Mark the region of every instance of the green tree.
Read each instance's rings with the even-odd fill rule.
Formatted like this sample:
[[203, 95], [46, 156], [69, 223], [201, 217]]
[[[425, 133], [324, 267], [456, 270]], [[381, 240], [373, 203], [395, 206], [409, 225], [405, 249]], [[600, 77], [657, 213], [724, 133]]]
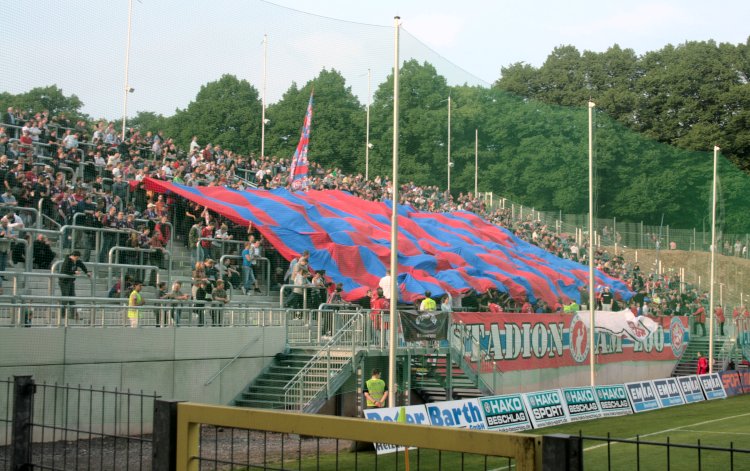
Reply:
[[22, 110], [37, 112], [48, 110], [51, 116], [53, 116], [63, 113], [69, 116], [86, 118], [80, 111], [84, 103], [74, 94], [70, 96], [65, 96], [63, 90], [54, 85], [44, 87], [36, 87], [26, 92], [15, 95], [6, 92], [0, 93], [0, 106], [4, 112], [10, 106], [16, 107]]
[[[447, 181], [447, 120], [448, 116], [447, 99], [451, 91], [445, 78], [439, 75], [434, 67], [427, 63], [420, 64], [415, 59], [404, 63], [400, 71], [399, 145], [399, 175], [405, 181], [411, 180], [420, 185], [438, 184], [444, 188]], [[371, 110], [371, 141], [374, 146], [370, 154], [370, 175], [391, 176], [393, 131], [393, 78], [392, 74], [376, 89]]]
[[174, 138], [179, 145], [186, 149], [194, 135], [198, 136], [201, 143], [212, 143], [245, 155], [260, 148], [260, 124], [262, 107], [257, 90], [247, 81], [238, 79], [232, 75], [223, 75], [220, 79], [202, 86], [195, 99], [183, 110], [177, 110], [176, 114], [169, 119], [165, 131]]
[[270, 106], [266, 114], [269, 121], [266, 131], [266, 154], [291, 159], [298, 143], [310, 95], [314, 89], [311, 133], [309, 149], [309, 160], [326, 168], [338, 167], [347, 173], [364, 172], [364, 165], [360, 170], [357, 162], [364, 161], [364, 127], [365, 115], [363, 107], [352, 93], [343, 76], [334, 69], [330, 70], [323, 69], [316, 78], [310, 81], [300, 90], [295, 83], [285, 92], [280, 101]]
[[169, 123], [169, 118], [165, 118], [163, 115], [147, 111], [139, 111], [135, 117], [129, 118], [127, 123], [128, 127], [136, 128], [143, 132], [147, 131], [151, 131], [155, 133], [166, 128]]

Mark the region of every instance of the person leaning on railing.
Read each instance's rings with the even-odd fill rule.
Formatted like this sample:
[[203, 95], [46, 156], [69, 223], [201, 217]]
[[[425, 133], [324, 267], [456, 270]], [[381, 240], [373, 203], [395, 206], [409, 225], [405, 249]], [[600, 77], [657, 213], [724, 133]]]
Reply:
[[171, 305], [170, 314], [171, 322], [175, 325], [180, 325], [181, 309], [184, 302], [190, 300], [190, 295], [181, 291], [182, 285], [181, 281], [175, 281], [172, 286], [172, 291], [164, 298], [172, 300]]
[[223, 322], [222, 316], [224, 308], [229, 301], [228, 295], [223, 280], [220, 279], [216, 281], [216, 286], [211, 293], [212, 299], [212, 306], [219, 308], [211, 310], [212, 326], [221, 326]]
[[69, 314], [74, 314], [77, 319], [74, 297], [75, 299], [75, 277], [82, 272], [86, 274], [86, 276], [91, 277], [91, 273], [87, 269], [83, 262], [80, 261], [81, 254], [78, 250], [74, 250], [70, 254], [62, 263], [60, 270], [62, 276], [59, 280], [59, 284], [61, 291], [61, 295], [63, 298], [61, 306], [61, 318], [66, 319]]

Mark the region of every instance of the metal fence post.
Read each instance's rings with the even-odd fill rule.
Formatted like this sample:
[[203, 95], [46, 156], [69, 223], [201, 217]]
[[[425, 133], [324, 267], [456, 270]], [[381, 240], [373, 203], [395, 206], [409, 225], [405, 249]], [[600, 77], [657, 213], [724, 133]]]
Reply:
[[156, 399], [154, 403], [153, 430], [152, 457], [152, 469], [155, 471], [176, 471], [177, 445], [177, 404], [184, 401], [170, 400], [164, 400]]
[[580, 437], [572, 435], [562, 434], [543, 435], [542, 458], [542, 471], [583, 471], [582, 441]]
[[24, 376], [14, 376], [14, 395], [12, 423], [12, 447], [11, 464], [10, 469], [14, 471], [19, 471], [32, 470], [31, 455], [32, 417], [35, 388], [35, 384], [33, 378], [29, 374]]

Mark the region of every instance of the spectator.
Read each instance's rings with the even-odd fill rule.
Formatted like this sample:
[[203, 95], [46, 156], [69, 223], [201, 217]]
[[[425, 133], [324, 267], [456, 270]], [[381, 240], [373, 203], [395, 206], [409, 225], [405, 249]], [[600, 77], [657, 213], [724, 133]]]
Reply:
[[224, 272], [222, 278], [225, 282], [225, 284], [232, 287], [232, 289], [237, 289], [242, 285], [241, 275], [239, 271], [234, 267], [233, 260], [229, 258], [225, 258], [223, 262]]
[[39, 234], [33, 243], [32, 252], [32, 257], [33, 269], [49, 270], [56, 255], [52, 248], [49, 240], [44, 234]]
[[228, 293], [225, 289], [223, 280], [219, 279], [216, 283], [216, 287], [212, 291], [212, 303], [217, 309], [212, 309], [211, 314], [213, 326], [220, 326], [224, 323], [222, 317], [224, 308], [229, 301]]
[[449, 313], [453, 311], [452, 301], [450, 295], [446, 293], [441, 298], [440, 310], [443, 312], [447, 312]]
[[243, 294], [248, 294], [251, 288], [252, 287], [256, 293], [261, 293], [254, 275], [253, 267], [254, 255], [254, 249], [251, 242], [249, 241], [245, 243], [245, 247], [241, 254], [242, 260], [242, 272], [243, 282], [242, 286]]
[[204, 279], [202, 279], [197, 282], [197, 287], [194, 298], [195, 300], [194, 306], [198, 319], [198, 326], [202, 328], [205, 324], [205, 311], [204, 307], [209, 297], [208, 282]]
[[181, 291], [182, 285], [181, 281], [174, 281], [171, 292], [167, 295], [166, 299], [171, 299], [170, 320], [175, 326], [180, 324], [181, 313], [184, 302], [190, 299], [189, 295]]
[[79, 251], [75, 250], [63, 261], [60, 271], [61, 276], [59, 280], [59, 284], [62, 298], [61, 307], [61, 319], [68, 319], [69, 314], [73, 314], [76, 320], [78, 320], [78, 315], [75, 306], [75, 277], [83, 272], [89, 277], [91, 276], [86, 267], [80, 260], [81, 255]]
[[[158, 308], [154, 310], [154, 312], [156, 327], [163, 327], [167, 325], [166, 311], [164, 308], [164, 304], [158, 304]], [[161, 301], [169, 299], [169, 293], [167, 290], [167, 282], [162, 281], [157, 284], [157, 299]]]
[[419, 307], [419, 311], [434, 311], [437, 309], [436, 302], [431, 297], [431, 293], [429, 290], [424, 293], [425, 298], [421, 302]]
[[133, 289], [129, 296], [128, 305], [128, 319], [132, 328], [137, 328], [139, 325], [140, 312], [137, 308], [145, 303], [141, 294], [142, 284], [141, 280], [136, 280], [133, 285]]

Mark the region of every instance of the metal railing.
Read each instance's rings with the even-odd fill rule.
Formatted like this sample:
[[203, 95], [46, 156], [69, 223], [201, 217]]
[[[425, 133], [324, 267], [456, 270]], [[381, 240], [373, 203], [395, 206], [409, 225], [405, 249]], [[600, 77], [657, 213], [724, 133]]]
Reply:
[[[729, 447], [722, 447], [702, 444], [700, 439], [694, 444], [686, 444], [676, 443], [667, 438], [666, 442], [650, 441], [641, 439], [640, 435], [628, 439], [596, 436], [586, 436], [581, 433], [576, 437], [581, 441], [580, 447], [584, 451], [589, 451], [588, 462], [594, 462], [591, 451], [595, 450], [601, 454], [605, 454], [606, 458], [596, 460], [601, 469], [642, 469], [642, 466], [652, 469], [684, 469], [684, 463], [691, 463], [690, 469], [716, 469], [733, 470], [746, 469], [746, 465], [750, 458], [750, 449], [735, 448], [731, 442]], [[584, 441], [598, 442], [600, 444], [584, 448]], [[613, 445], [624, 445], [627, 450], [620, 446], [616, 453], [613, 453]], [[663, 454], [658, 452], [663, 450]]]
[[301, 309], [308, 309], [308, 301], [309, 295], [307, 291], [314, 290], [326, 292], [325, 287], [311, 285], [309, 284], [302, 285], [286, 284], [280, 287], [279, 294], [279, 307], [286, 307], [294, 309], [300, 309], [299, 307], [290, 307], [286, 305], [289, 299], [287, 296], [287, 291], [291, 289], [294, 295], [294, 289], [302, 289], [302, 304]]
[[[199, 327], [206, 326], [229, 327], [285, 327], [287, 315], [285, 310], [256, 308], [244, 306], [232, 306], [210, 301], [198, 302], [189, 300], [179, 301], [168, 299], [146, 299], [146, 305], [128, 308], [127, 299], [117, 298], [70, 297], [52, 296], [17, 296], [10, 300], [0, 302], [0, 327], [44, 328], [55, 327], [132, 327], [127, 315], [129, 310], [137, 311], [138, 327]], [[62, 306], [75, 310], [66, 317], [62, 315]]]
[[[262, 286], [261, 291], [263, 295], [268, 296], [270, 293], [271, 288], [270, 281], [270, 259], [263, 257], [254, 258], [254, 260], [259, 263], [255, 266], [260, 266], [262, 274], [265, 275], [265, 283], [258, 283]], [[224, 276], [226, 271], [226, 267], [223, 260], [230, 259], [242, 260], [242, 255], [222, 255], [219, 260], [219, 270], [220, 276]], [[240, 278], [242, 277], [241, 270], [241, 264], [233, 267], [239, 271], [240, 271]]]
[[26, 207], [16, 206], [12, 205], [0, 204], [0, 209], [8, 211], [13, 211], [17, 213], [24, 219], [24, 213], [31, 213], [31, 221], [24, 220], [25, 227], [26, 226], [38, 225], [40, 223], [39, 216], [39, 210], [35, 208], [31, 207]]
[[0, 469], [16, 470], [29, 469], [124, 469], [151, 469], [152, 458], [157, 450], [152, 445], [155, 401], [161, 397], [155, 392], [151, 394], [137, 391], [52, 384], [37, 384], [31, 376], [15, 376], [13, 380], [0, 381], [0, 404], [12, 405], [12, 414], [6, 415], [5, 422], [10, 426], [0, 430], [0, 445], [9, 444], [6, 448], [8, 455], [0, 451]]
[[[485, 352], [482, 347], [480, 340], [469, 327], [468, 329], [462, 321], [449, 327], [449, 332], [457, 335], [449, 335], [449, 341], [451, 349], [451, 355], [458, 363], [461, 369], [473, 382], [481, 390], [494, 393], [497, 389], [497, 377], [501, 372], [497, 366], [497, 362], [490, 359], [489, 352]], [[471, 345], [471, 354], [467, 362], [464, 345], [468, 341]], [[492, 387], [487, 383], [483, 375], [490, 374], [492, 378]], [[454, 343], [457, 341], [461, 342], [458, 346]]]
[[213, 375], [207, 380], [204, 386], [208, 386], [226, 370], [230, 366], [244, 353], [252, 346], [257, 343], [260, 339], [260, 335], [258, 335], [248, 341], [232, 358]]
[[334, 384], [346, 367], [354, 367], [353, 361], [356, 355], [357, 346], [363, 346], [366, 340], [363, 329], [365, 324], [363, 314], [359, 312], [349, 313], [339, 312], [337, 317], [346, 316], [350, 317], [320, 351], [311, 358], [284, 387], [284, 398], [286, 409], [293, 410], [306, 411], [316, 400], [324, 400], [331, 396], [336, 389]]
[[[108, 253], [108, 261], [110, 266], [113, 266], [117, 263], [113, 260], [118, 252], [129, 252], [138, 254], [139, 259], [137, 265], [143, 267], [137, 270], [143, 274], [140, 281], [147, 285], [145, 273], [147, 269], [151, 269], [155, 279], [154, 286], [158, 286], [160, 279], [159, 266], [155, 265], [147, 265], [144, 261], [144, 254], [149, 254], [162, 252], [162, 257], [166, 257], [171, 260], [172, 258], [171, 253], [166, 249], [139, 248], [118, 246], [113, 246]], [[171, 270], [171, 263], [167, 265], [167, 285], [171, 284], [172, 275]], [[112, 279], [112, 273], [113, 269], [110, 267], [108, 272], [108, 279]], [[124, 282], [124, 275], [121, 282]]]
[[36, 226], [40, 229], [43, 228], [43, 224], [45, 221], [54, 227], [55, 225], [59, 229], [62, 225], [47, 215], [43, 212], [42, 208], [45, 198], [40, 198], [38, 205], [39, 220]]

